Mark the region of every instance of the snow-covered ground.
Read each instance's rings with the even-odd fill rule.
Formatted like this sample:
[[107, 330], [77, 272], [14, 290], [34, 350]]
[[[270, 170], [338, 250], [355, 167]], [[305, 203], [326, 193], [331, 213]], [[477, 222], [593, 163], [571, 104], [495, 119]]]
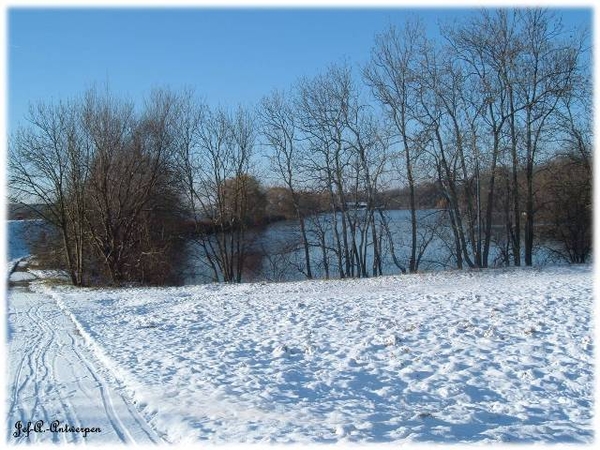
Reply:
[[92, 353], [69, 317], [57, 307], [56, 301], [50, 296], [31, 292], [26, 283], [42, 278], [65, 278], [61, 271], [28, 270], [30, 252], [26, 235], [36, 232], [35, 221], [7, 221], [9, 239], [7, 273], [11, 286], [6, 295], [6, 320], [5, 355], [7, 383], [5, 387], [5, 437], [8, 444], [27, 443], [89, 443], [93, 444], [120, 443], [150, 444], [165, 442], [144, 420], [123, 391], [122, 387]]
[[[147, 444], [163, 442], [156, 432], [147, 424], [133, 405], [121, 394], [118, 383], [96, 359], [75, 328], [73, 323], [57, 306], [55, 300], [48, 296], [30, 292], [24, 287], [15, 287], [9, 291], [7, 317], [8, 321], [7, 352], [6, 439], [10, 444], [39, 442], [104, 444], [109, 443], [128, 443]], [[35, 422], [41, 423], [38, 433], [35, 429]], [[55, 421], [60, 421], [56, 426], [51, 425]]]
[[[87, 394], [95, 383], [116, 385], [129, 405], [135, 405], [131, 415], [171, 443], [200, 442], [396, 442], [569, 442], [590, 443], [593, 439], [593, 310], [591, 266], [451, 272], [360, 280], [320, 281], [277, 284], [210, 285], [160, 289], [78, 289], [32, 283], [36, 298], [9, 297], [9, 324], [12, 328], [9, 357], [12, 409], [25, 416], [37, 407], [74, 421], [67, 415], [73, 402], [61, 388], [58, 352], [68, 349], [67, 358], [81, 359], [90, 372], [72, 373], [69, 389]], [[61, 321], [68, 316], [83, 341], [66, 342], [56, 330], [70, 327]], [[108, 428], [115, 424], [104, 399], [96, 399]], [[31, 320], [39, 329], [34, 338], [20, 335]], [[38, 388], [27, 390], [29, 372], [39, 379]], [[46, 303], [51, 296], [57, 304]]]

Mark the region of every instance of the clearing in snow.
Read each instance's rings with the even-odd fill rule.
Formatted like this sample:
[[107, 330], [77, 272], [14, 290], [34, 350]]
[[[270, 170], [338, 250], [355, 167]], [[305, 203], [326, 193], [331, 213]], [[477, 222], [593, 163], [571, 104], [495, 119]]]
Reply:
[[590, 443], [593, 439], [593, 307], [591, 266], [573, 266], [432, 273], [361, 280], [317, 281], [276, 284], [209, 285], [175, 288], [85, 289], [30, 283], [36, 295], [16, 290], [9, 295], [9, 420], [57, 419], [108, 430], [105, 435], [89, 435], [85, 442], [138, 442], [163, 440], [173, 443], [209, 441], [218, 443], [443, 442], [565, 442]]

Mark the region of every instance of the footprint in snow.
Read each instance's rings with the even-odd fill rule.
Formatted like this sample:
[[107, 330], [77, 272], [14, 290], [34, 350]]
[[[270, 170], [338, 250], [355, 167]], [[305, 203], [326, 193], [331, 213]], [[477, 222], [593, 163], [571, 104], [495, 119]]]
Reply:
[[384, 341], [384, 345], [387, 346], [395, 346], [398, 344], [399, 340], [396, 335], [389, 335], [391, 336], [386, 337]]
[[285, 355], [289, 352], [289, 348], [284, 344], [277, 346], [272, 352], [273, 356], [276, 357], [281, 357]]

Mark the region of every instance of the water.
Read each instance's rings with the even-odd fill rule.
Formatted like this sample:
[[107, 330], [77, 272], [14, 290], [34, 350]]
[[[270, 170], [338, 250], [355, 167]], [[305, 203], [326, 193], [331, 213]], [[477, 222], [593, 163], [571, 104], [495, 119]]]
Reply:
[[[243, 281], [296, 281], [306, 279], [305, 259], [298, 220], [275, 222], [263, 229], [251, 232], [248, 239], [250, 251], [249, 256], [244, 268]], [[423, 249], [419, 263], [419, 270], [425, 271], [451, 269], [457, 267], [452, 253], [453, 243], [450, 230], [444, 219], [442, 210], [417, 210], [419, 248]], [[379, 229], [383, 219], [389, 224], [389, 237], [386, 233], [382, 242], [382, 271], [384, 275], [399, 274], [401, 270], [396, 261], [407, 270], [409, 265], [411, 228], [409, 210], [388, 210], [382, 212], [385, 219], [378, 218], [376, 223]], [[327, 213], [306, 222], [308, 240], [311, 244], [310, 255], [312, 273], [314, 278], [325, 278], [324, 262], [319, 240], [319, 230], [324, 227], [326, 245], [334, 247], [332, 217]], [[185, 284], [195, 284], [215, 281], [202, 256], [202, 251], [197, 243], [188, 245], [188, 265], [185, 270], [184, 279]], [[330, 278], [339, 278], [339, 266], [334, 252], [330, 250], [327, 256]], [[538, 247], [534, 255], [534, 264], [541, 265], [550, 262], [549, 253], [542, 247]], [[489, 262], [490, 267], [502, 264], [499, 248], [491, 246]], [[367, 266], [370, 275], [372, 274], [373, 256], [372, 246], [368, 249]], [[338, 213], [338, 223], [342, 219]], [[359, 215], [361, 211], [352, 213]]]
[[28, 256], [30, 253], [30, 242], [38, 221], [20, 220], [10, 220], [6, 222], [6, 227], [8, 242], [8, 261], [13, 261]]
[[[244, 268], [243, 281], [298, 281], [306, 278], [304, 255], [298, 221], [291, 220], [273, 223], [259, 230], [255, 230], [249, 233], [249, 256]], [[456, 268], [448, 237], [450, 230], [439, 222], [444, 211], [437, 210], [422, 210], [417, 212], [419, 227], [419, 242], [430, 240], [421, 257], [419, 269], [425, 271]], [[382, 271], [384, 275], [398, 274], [402, 271], [394, 262], [390, 240], [393, 245], [397, 261], [407, 268], [410, 254], [410, 212], [406, 210], [391, 210], [382, 212], [389, 225], [390, 236], [384, 236], [382, 248]], [[44, 232], [43, 221], [7, 221], [8, 253], [8, 260], [12, 261], [30, 255], [30, 242], [37, 235]], [[325, 278], [321, 249], [318, 244], [319, 224], [327, 229], [325, 238], [328, 245], [333, 246], [333, 235], [330, 215], [325, 214], [307, 222], [308, 238], [311, 243], [310, 254], [313, 278]], [[190, 242], [187, 247], [187, 263], [181, 269], [184, 284], [196, 284], [214, 281], [198, 244]], [[555, 262], [546, 247], [539, 245], [534, 254], [534, 265], [542, 265]], [[329, 251], [327, 260], [331, 278], [339, 278], [339, 268], [334, 253]], [[495, 247], [491, 247], [490, 266], [498, 265], [499, 250]], [[373, 259], [371, 247], [369, 249], [366, 267], [371, 275]], [[377, 226], [381, 225], [381, 219], [377, 218]]]

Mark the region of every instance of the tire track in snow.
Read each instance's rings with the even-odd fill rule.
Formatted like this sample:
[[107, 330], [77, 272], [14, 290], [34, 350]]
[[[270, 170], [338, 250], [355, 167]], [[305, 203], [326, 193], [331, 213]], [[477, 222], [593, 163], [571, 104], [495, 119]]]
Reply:
[[[21, 420], [34, 414], [38, 406], [36, 399], [37, 395], [37, 390], [36, 383], [38, 375], [33, 370], [39, 360], [39, 352], [43, 349], [42, 340], [43, 336], [38, 327], [34, 327], [29, 328], [29, 339], [26, 339], [26, 350], [23, 354], [15, 378], [14, 376], [12, 402], [9, 411], [9, 418], [11, 417], [15, 409], [18, 409], [18, 416]], [[17, 324], [23, 330], [27, 329], [23, 325], [22, 321], [26, 323], [35, 321], [32, 315], [32, 311], [37, 305], [30, 305], [24, 314], [17, 314], [16, 316], [21, 319]], [[27, 392], [27, 387], [33, 383], [34, 392], [33, 396], [22, 394]], [[35, 402], [32, 409], [27, 412], [28, 398], [33, 398]], [[29, 372], [23, 378], [23, 371], [25, 364], [27, 360], [26, 366]], [[11, 426], [7, 426], [8, 438], [12, 435]]]
[[97, 382], [100, 392], [104, 410], [109, 418], [111, 426], [121, 441], [128, 444], [130, 443], [134, 443], [135, 441], [117, 415], [106, 383], [100, 378], [95, 375], [94, 369], [86, 358], [82, 357], [80, 353], [77, 351], [75, 346], [73, 346], [74, 353], [76, 354], [85, 365], [93, 379]]
[[[41, 420], [46, 420], [48, 415], [45, 409], [39, 402], [40, 390], [39, 385], [48, 377], [48, 369], [45, 365], [42, 371], [37, 372], [32, 369], [40, 365], [42, 353], [49, 348], [49, 340], [44, 340], [44, 336], [39, 326], [27, 327], [26, 324], [36, 324], [35, 312], [40, 306], [36, 304], [30, 304], [24, 314], [16, 314], [16, 317], [21, 319], [16, 322], [21, 330], [28, 330], [28, 338], [25, 346], [20, 346], [27, 348], [19, 364], [16, 375], [12, 384], [13, 388], [12, 402], [9, 412], [8, 440], [12, 435], [14, 423], [10, 423], [10, 417], [14, 416], [14, 410], [18, 409], [17, 417], [23, 422], [27, 422], [27, 418], [39, 415]], [[33, 407], [29, 408], [29, 400], [33, 400]], [[24, 377], [25, 360], [27, 369]], [[58, 437], [53, 436], [53, 441], [57, 441]], [[37, 437], [33, 437], [33, 442], [38, 441]]]
[[[44, 391], [44, 396], [51, 396], [53, 386], [59, 386], [56, 374], [56, 361], [58, 358], [58, 351], [52, 352], [52, 362], [49, 364], [48, 351], [42, 354], [42, 361], [48, 375], [50, 373], [50, 383], [47, 384]], [[66, 396], [61, 393], [62, 389], [55, 389], [57, 397], [61, 406], [61, 411], [64, 411], [67, 423], [77, 426], [82, 426], [74, 408]], [[50, 341], [52, 346], [59, 348], [58, 337], [54, 328], [49, 325], [49, 324], [40, 313], [41, 305], [36, 311], [36, 321], [45, 334], [51, 336]], [[73, 434], [73, 442], [77, 443], [81, 442], [81, 437], [77, 434]], [[67, 442], [65, 436], [61, 436], [64, 442]], [[39, 399], [39, 395], [35, 398]]]
[[[7, 443], [18, 443], [53, 442], [58, 443], [105, 443], [144, 444], [161, 443], [161, 439], [143, 419], [137, 410], [126, 401], [105, 378], [104, 374], [86, 347], [81, 337], [76, 337], [74, 325], [51, 297], [17, 288], [9, 291], [7, 301], [10, 314], [8, 318], [15, 331], [8, 343], [8, 378]], [[76, 427], [101, 427], [101, 433], [90, 433], [86, 437], [78, 433], [32, 433], [28, 436], [14, 437], [15, 425], [19, 420], [24, 424], [42, 419], [46, 429], [53, 420], [59, 420], [61, 424]]]
[[[103, 403], [110, 410], [114, 411], [114, 406], [108, 386], [101, 377], [96, 376], [95, 365], [86, 357], [77, 350], [74, 337], [70, 334], [73, 345], [73, 349], [81, 361], [85, 363], [91, 377], [97, 381], [101, 390]], [[160, 437], [156, 430], [152, 429], [142, 416], [129, 401], [123, 401], [131, 416], [137, 424], [137, 429], [145, 435], [145, 439], [153, 443], [168, 442], [165, 436]], [[86, 344], [86, 348], [90, 349], [90, 338], [85, 333], [81, 326], [69, 311], [58, 301], [56, 297], [53, 298], [56, 304], [64, 316], [68, 318], [74, 327], [76, 333], [78, 333]], [[125, 435], [122, 435], [124, 441], [135, 443], [137, 440], [127, 432], [127, 428], [122, 425], [119, 419], [119, 416], [115, 414], [113, 424], [123, 426], [119, 430], [125, 430]], [[120, 385], [120, 381], [112, 374], [115, 381]], [[103, 366], [102, 362], [98, 362], [99, 366]], [[118, 431], [116, 427], [114, 431]]]
[[[73, 314], [66, 307], [59, 296], [54, 293], [49, 294], [54, 300], [59, 309], [61, 310], [63, 315], [69, 319], [75, 328], [75, 332], [80, 336], [85, 343], [85, 347], [96, 360], [103, 370], [109, 373], [108, 379], [117, 384], [120, 391], [124, 388], [124, 383], [119, 371], [111, 363], [102, 350], [97, 345], [94, 340], [86, 331]], [[136, 421], [139, 431], [145, 433], [145, 439], [155, 443], [171, 443], [166, 434], [149, 426], [149, 421], [145, 420], [143, 414], [135, 407], [136, 401], [125, 395], [123, 399], [127, 398], [129, 400], [124, 403], [126, 407], [130, 412], [131, 417]]]
[[[78, 349], [78, 345], [74, 336], [71, 332], [68, 336], [71, 342], [71, 347], [78, 360], [84, 363], [88, 376], [92, 378], [96, 384], [100, 392], [104, 409], [107, 413], [110, 419], [111, 425], [122, 442], [129, 444], [135, 444], [139, 442], [146, 442], [157, 443], [161, 440], [130, 403], [126, 402], [122, 397], [116, 396], [116, 398], [121, 398], [121, 402], [126, 408], [128, 413], [125, 416], [135, 422], [135, 429], [144, 435], [137, 438], [130, 431], [131, 426], [127, 426], [121, 419], [122, 412], [118, 412], [114, 402], [110, 387], [103, 377], [98, 374], [97, 367], [89, 358], [85, 356], [85, 352]], [[77, 328], [70, 318], [65, 315], [61, 307], [54, 300], [55, 304], [63, 317], [67, 318], [72, 326], [74, 326], [74, 331], [77, 332]], [[78, 377], [78, 387], [83, 388], [80, 381], [82, 377]], [[76, 364], [70, 367], [76, 367]]]
[[[18, 420], [24, 422], [36, 420], [43, 420], [47, 424], [59, 414], [64, 414], [67, 423], [76, 426], [81, 425], [70, 402], [61, 393], [61, 389], [54, 388], [58, 385], [56, 374], [56, 361], [59, 353], [51, 351], [52, 347], [57, 346], [57, 335], [54, 329], [41, 312], [44, 303], [31, 303], [24, 316], [28, 319], [25, 324], [19, 323], [21, 331], [27, 330], [29, 337], [33, 334], [34, 339], [27, 339], [27, 352], [20, 362], [14, 385], [20, 385], [14, 392], [9, 417], [9, 422], [15, 407], [19, 408]], [[30, 398], [34, 398], [34, 404], [30, 411], [24, 410], [19, 404]], [[66, 435], [52, 434], [52, 442], [68, 442]], [[52, 400], [58, 398], [59, 408], [53, 407], [50, 415], [44, 404], [52, 404]], [[22, 383], [20, 383], [24, 361], [27, 359], [28, 375]], [[75, 433], [72, 437], [73, 442], [81, 442], [81, 437]], [[16, 420], [9, 424], [9, 441]], [[30, 437], [35, 443], [41, 439], [35, 434]], [[32, 393], [25, 390], [31, 384]], [[26, 395], [21, 395], [25, 391]]]

